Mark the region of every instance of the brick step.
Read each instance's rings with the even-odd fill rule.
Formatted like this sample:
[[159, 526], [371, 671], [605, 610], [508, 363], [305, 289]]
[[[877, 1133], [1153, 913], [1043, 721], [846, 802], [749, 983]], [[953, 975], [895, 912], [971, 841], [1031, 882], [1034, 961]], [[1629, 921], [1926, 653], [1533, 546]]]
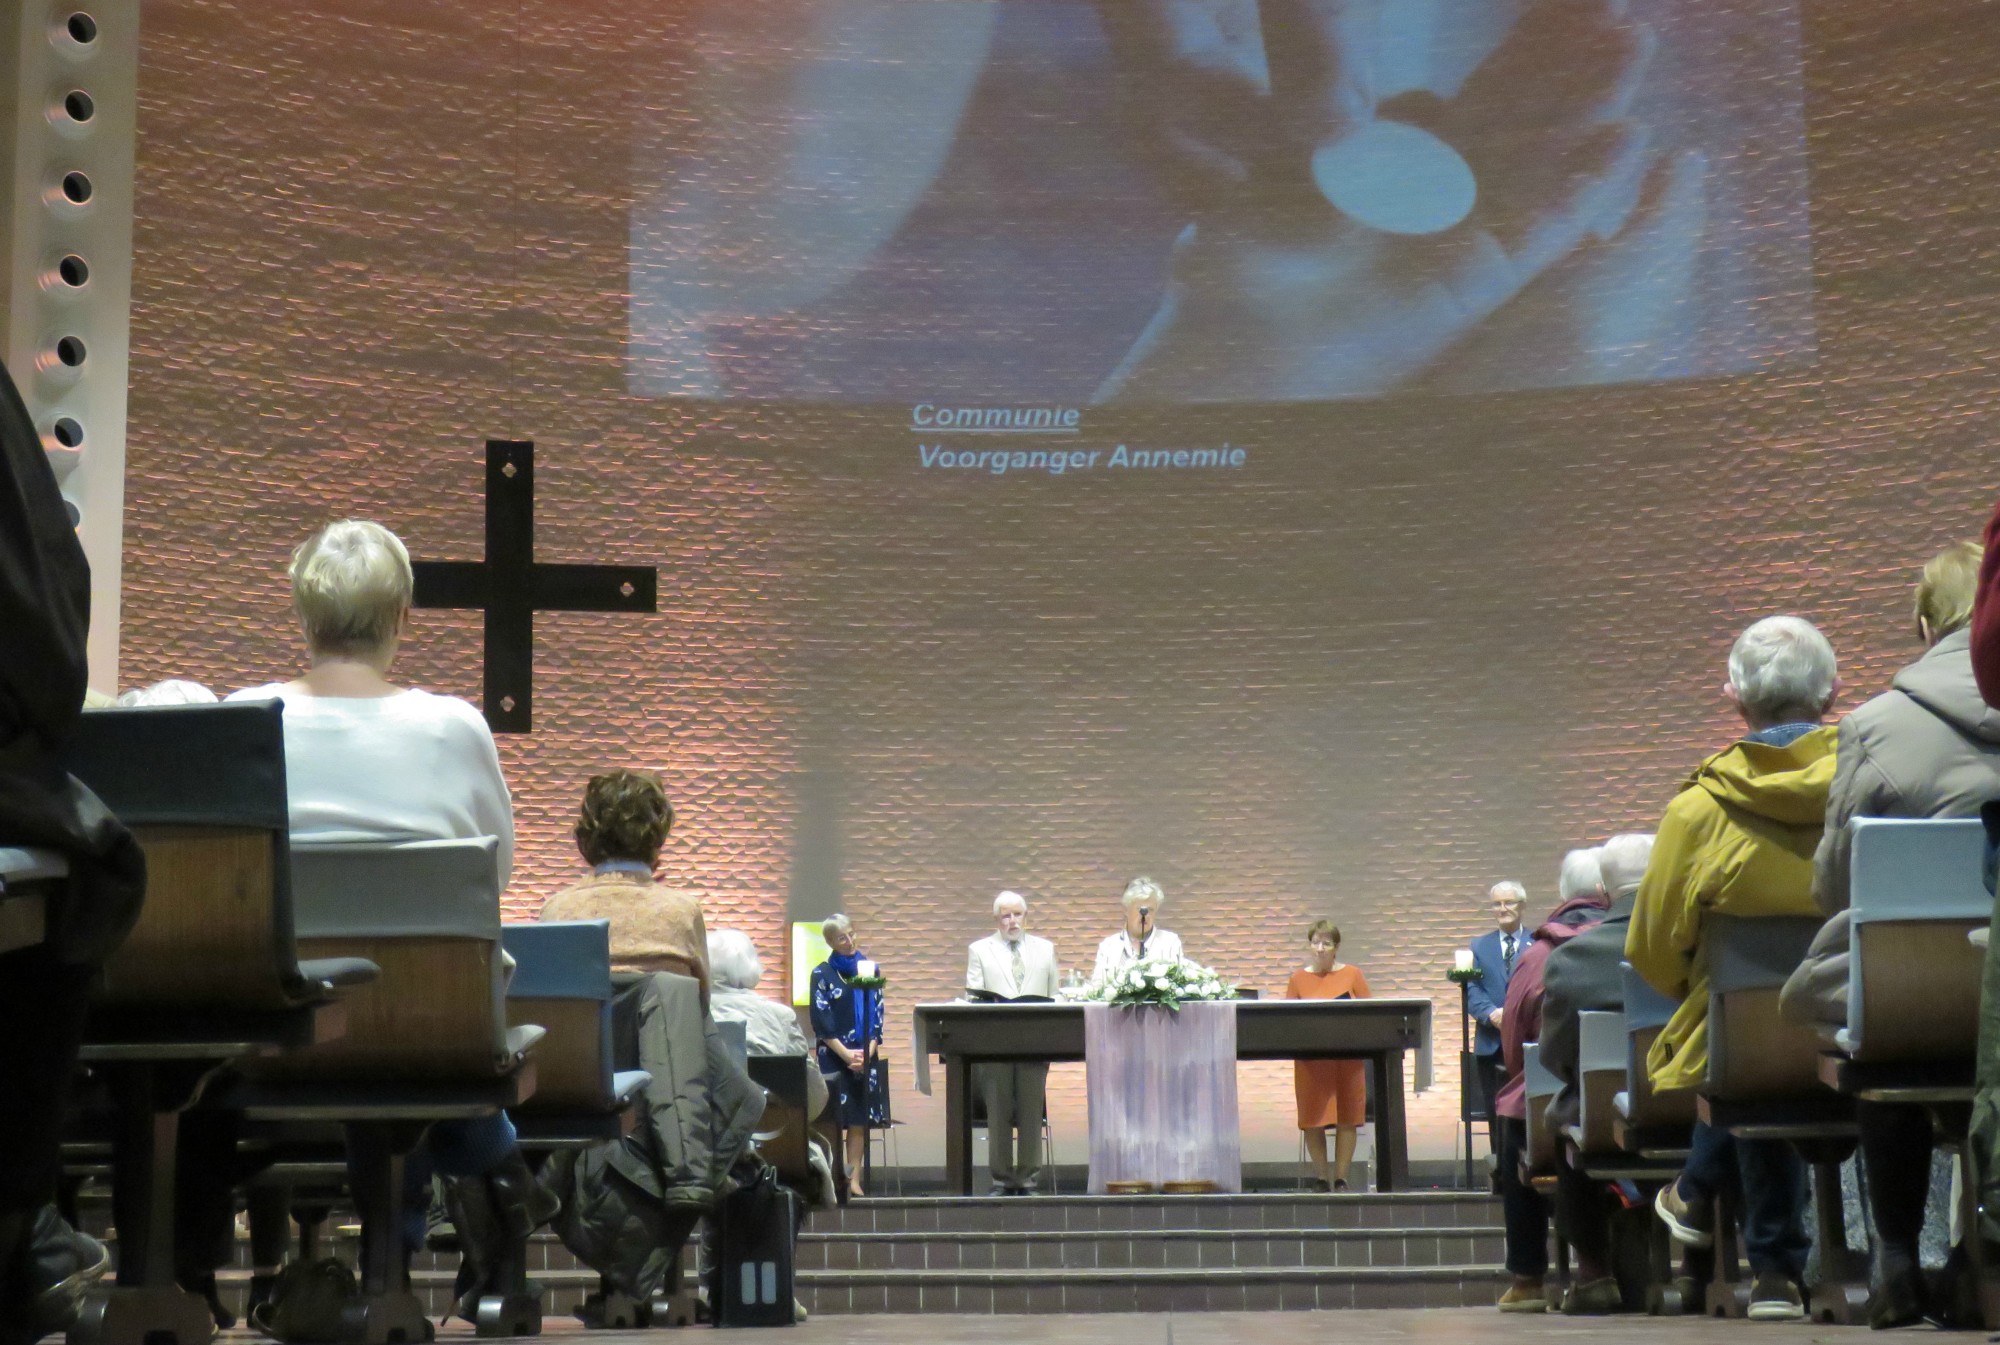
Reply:
[[1447, 1192], [1389, 1194], [1263, 1194], [1196, 1196], [1093, 1196], [861, 1198], [835, 1211], [814, 1211], [811, 1226], [814, 1232], [941, 1232], [1208, 1229], [1374, 1228], [1500, 1226], [1500, 1203], [1489, 1196]]
[[1493, 1266], [1315, 1268], [926, 1271], [799, 1271], [797, 1292], [810, 1311], [821, 1314], [882, 1313], [1040, 1314], [1044, 1313], [1254, 1311], [1290, 1309], [1411, 1308], [1486, 1306], [1494, 1302], [1508, 1276]]
[[1048, 1270], [1071, 1269], [1303, 1267], [1382, 1267], [1498, 1264], [1504, 1254], [1504, 1232], [1496, 1227], [1472, 1226], [1394, 1229], [1126, 1230], [1010, 1232], [801, 1233], [797, 1252], [799, 1269], [871, 1271], [898, 1270]]

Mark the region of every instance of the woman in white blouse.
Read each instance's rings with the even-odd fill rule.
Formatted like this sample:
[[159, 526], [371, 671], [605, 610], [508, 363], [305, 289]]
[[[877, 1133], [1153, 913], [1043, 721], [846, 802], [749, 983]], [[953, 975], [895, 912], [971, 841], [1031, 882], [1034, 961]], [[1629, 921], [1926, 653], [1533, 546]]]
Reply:
[[[227, 699], [282, 699], [291, 839], [295, 844], [497, 837], [497, 890], [504, 890], [510, 876], [514, 841], [511, 804], [490, 730], [478, 710], [462, 699], [396, 685], [387, 674], [409, 629], [414, 579], [406, 548], [392, 532], [370, 521], [344, 520], [322, 528], [295, 551], [289, 569], [295, 606], [310, 654], [310, 668], [295, 680], [244, 689]], [[503, 1114], [436, 1124], [405, 1166], [405, 1237], [412, 1249], [422, 1244], [430, 1172], [452, 1181], [481, 1182], [503, 1218], [543, 1222], [558, 1209], [535, 1182], [518, 1149], [511, 1121]], [[474, 1282], [460, 1309], [476, 1301], [484, 1285]]]
[[1177, 960], [1183, 956], [1181, 941], [1172, 931], [1156, 928], [1154, 922], [1157, 911], [1166, 902], [1163, 890], [1149, 877], [1137, 877], [1128, 884], [1121, 898], [1124, 909], [1124, 929], [1100, 942], [1092, 977], [1095, 983], [1143, 958]]
[[515, 843], [510, 801], [491, 732], [478, 710], [462, 699], [397, 685], [387, 675], [408, 630], [414, 581], [407, 552], [395, 534], [372, 522], [348, 520], [328, 525], [298, 548], [289, 569], [296, 610], [309, 649], [310, 667], [300, 678], [237, 691], [227, 699], [283, 699], [291, 836], [299, 844], [394, 840], [498, 838], [499, 887], [506, 888]]

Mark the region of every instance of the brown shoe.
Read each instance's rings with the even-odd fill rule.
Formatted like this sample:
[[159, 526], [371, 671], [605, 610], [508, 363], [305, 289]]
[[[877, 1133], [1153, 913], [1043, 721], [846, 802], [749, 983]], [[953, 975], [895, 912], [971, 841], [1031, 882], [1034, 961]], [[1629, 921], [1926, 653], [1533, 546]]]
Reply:
[[1713, 1234], [1710, 1228], [1710, 1205], [1706, 1199], [1689, 1200], [1682, 1197], [1677, 1180], [1661, 1188], [1654, 1202], [1655, 1212], [1666, 1225], [1673, 1240], [1682, 1245], [1698, 1249], [1708, 1249], [1713, 1244]]
[[1749, 1321], [1781, 1321], [1798, 1320], [1805, 1316], [1804, 1304], [1797, 1285], [1787, 1276], [1782, 1274], [1760, 1274], [1754, 1278], [1747, 1315]]
[[1502, 1313], [1542, 1313], [1547, 1311], [1547, 1298], [1543, 1281], [1538, 1278], [1516, 1276], [1509, 1288], [1499, 1298], [1496, 1306]]

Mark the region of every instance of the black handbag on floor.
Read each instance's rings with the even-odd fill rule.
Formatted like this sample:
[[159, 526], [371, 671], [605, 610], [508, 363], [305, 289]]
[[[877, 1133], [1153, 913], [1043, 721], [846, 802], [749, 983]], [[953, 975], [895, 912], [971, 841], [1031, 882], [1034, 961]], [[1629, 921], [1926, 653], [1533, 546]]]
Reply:
[[776, 1169], [766, 1165], [756, 1180], [725, 1197], [718, 1208], [719, 1252], [710, 1294], [711, 1307], [717, 1327], [793, 1326], [795, 1309], [794, 1258], [800, 1198], [780, 1183]]

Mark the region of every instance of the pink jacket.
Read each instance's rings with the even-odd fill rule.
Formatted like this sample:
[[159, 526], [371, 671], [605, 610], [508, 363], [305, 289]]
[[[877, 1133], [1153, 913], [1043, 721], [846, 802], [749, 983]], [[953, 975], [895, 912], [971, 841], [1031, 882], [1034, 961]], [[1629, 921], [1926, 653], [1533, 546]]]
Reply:
[[1605, 892], [1591, 892], [1560, 904], [1534, 932], [1534, 939], [1515, 965], [1502, 1010], [1502, 1059], [1507, 1078], [1495, 1100], [1496, 1114], [1518, 1120], [1526, 1120], [1523, 1047], [1539, 1037], [1544, 984], [1543, 972], [1548, 958], [1556, 947], [1601, 921], [1610, 904]]

